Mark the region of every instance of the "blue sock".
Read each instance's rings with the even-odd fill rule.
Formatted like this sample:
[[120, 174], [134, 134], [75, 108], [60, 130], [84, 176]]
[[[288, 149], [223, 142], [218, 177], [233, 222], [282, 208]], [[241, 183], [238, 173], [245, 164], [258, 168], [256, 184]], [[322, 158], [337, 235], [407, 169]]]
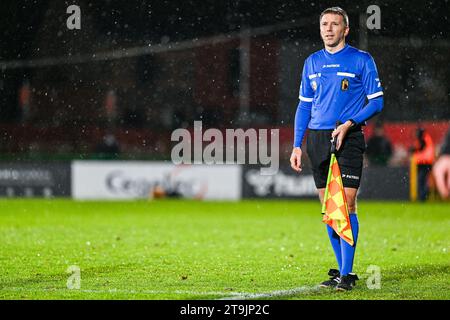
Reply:
[[339, 270], [341, 270], [342, 264], [342, 258], [341, 247], [340, 238], [338, 234], [333, 230], [333, 228], [328, 225], [326, 225], [329, 238], [335, 254], [337, 262], [338, 262]]
[[354, 241], [354, 246], [350, 246], [346, 241], [342, 240], [341, 239], [342, 261], [342, 267], [340, 270], [341, 276], [346, 275], [352, 272], [355, 252], [357, 241], [359, 230], [359, 224], [358, 219], [356, 213], [350, 213], [349, 215]]

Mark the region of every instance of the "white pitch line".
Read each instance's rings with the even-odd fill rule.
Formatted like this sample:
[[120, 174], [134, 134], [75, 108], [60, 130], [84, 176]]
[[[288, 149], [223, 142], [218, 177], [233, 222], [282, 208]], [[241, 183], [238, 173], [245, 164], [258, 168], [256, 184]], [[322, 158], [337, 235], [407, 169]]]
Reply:
[[286, 290], [278, 290], [270, 292], [264, 293], [247, 293], [237, 294], [231, 295], [227, 297], [221, 298], [218, 300], [237, 300], [258, 299], [268, 299], [280, 297], [285, 297], [294, 296], [300, 294], [304, 294], [316, 292], [320, 290], [319, 286], [308, 287], [304, 286], [300, 287]]
[[1, 288], [0, 292], [4, 291], [23, 292], [44, 292], [48, 293], [55, 292], [71, 292], [76, 293], [76, 292], [100, 294], [112, 294], [116, 293], [131, 294], [146, 294], [150, 295], [165, 294], [169, 295], [173, 294], [178, 295], [212, 296], [225, 296], [217, 300], [236, 300], [259, 299], [268, 299], [280, 297], [287, 297], [302, 294], [312, 293], [319, 290], [319, 286], [309, 287], [302, 287], [285, 290], [279, 290], [263, 293], [235, 292], [212, 291], [208, 292], [181, 290], [170, 291], [166, 290], [141, 290], [143, 291], [135, 290], [111, 289], [107, 290], [85, 289], [67, 289], [63, 288], [47, 289], [17, 288], [19, 287]]
[[9, 288], [0, 288], [0, 292], [4, 291], [23, 292], [44, 292], [48, 293], [55, 292], [72, 292], [93, 293], [102, 294], [113, 293], [136, 294], [146, 294], [150, 295], [161, 294], [192, 295], [207, 296], [219, 295], [224, 296], [244, 295], [248, 293], [242, 292], [223, 292], [219, 291], [203, 292], [184, 290], [167, 291], [161, 290], [134, 290], [112, 289], [107, 290], [85, 289], [67, 289], [63, 288], [47, 289], [39, 289], [11, 287]]

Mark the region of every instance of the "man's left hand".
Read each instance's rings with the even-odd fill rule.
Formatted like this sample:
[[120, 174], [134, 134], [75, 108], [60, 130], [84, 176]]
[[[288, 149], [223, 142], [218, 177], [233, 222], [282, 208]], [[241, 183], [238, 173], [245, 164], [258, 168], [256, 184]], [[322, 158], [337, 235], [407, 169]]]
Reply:
[[332, 137], [336, 139], [336, 150], [339, 150], [342, 145], [344, 139], [350, 127], [352, 126], [352, 122], [350, 121], [346, 121], [345, 123], [338, 126], [332, 133]]

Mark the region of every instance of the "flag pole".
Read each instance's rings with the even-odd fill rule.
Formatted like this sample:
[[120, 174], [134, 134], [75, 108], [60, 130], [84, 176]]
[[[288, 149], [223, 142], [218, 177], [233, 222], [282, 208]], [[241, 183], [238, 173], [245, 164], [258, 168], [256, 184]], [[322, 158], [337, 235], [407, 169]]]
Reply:
[[[328, 185], [331, 179], [332, 169], [331, 171], [333, 161], [334, 161], [336, 150], [336, 142], [335, 137], [332, 137], [331, 142], [331, 146], [330, 150], [331, 156], [328, 173], [327, 180], [327, 184], [325, 185], [329, 186]], [[328, 186], [327, 188], [326, 186], [325, 191], [322, 206], [322, 213], [324, 214], [326, 211], [326, 199], [328, 199]], [[337, 121], [336, 123], [336, 127], [337, 127], [339, 123]]]

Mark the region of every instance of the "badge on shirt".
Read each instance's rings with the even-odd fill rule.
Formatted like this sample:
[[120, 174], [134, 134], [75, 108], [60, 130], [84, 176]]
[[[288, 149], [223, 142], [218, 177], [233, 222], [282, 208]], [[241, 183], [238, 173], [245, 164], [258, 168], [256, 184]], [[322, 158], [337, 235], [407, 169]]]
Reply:
[[312, 81], [311, 84], [311, 86], [314, 92], [315, 91], [317, 90], [317, 85], [316, 81]]
[[341, 90], [343, 91], [347, 91], [349, 86], [349, 83], [347, 79], [343, 79], [341, 83]]

